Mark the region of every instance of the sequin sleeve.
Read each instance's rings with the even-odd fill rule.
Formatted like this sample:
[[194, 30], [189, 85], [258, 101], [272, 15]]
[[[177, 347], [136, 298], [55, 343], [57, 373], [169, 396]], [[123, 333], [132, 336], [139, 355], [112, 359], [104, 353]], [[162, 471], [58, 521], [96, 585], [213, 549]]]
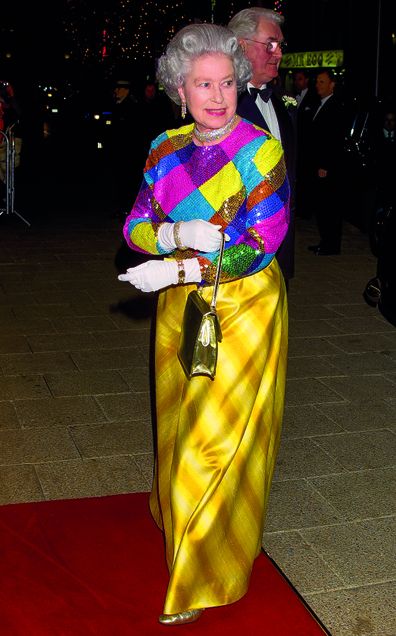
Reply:
[[144, 170], [143, 180], [138, 195], [130, 213], [127, 218], [124, 225], [123, 232], [126, 241], [131, 249], [144, 253], [156, 255], [166, 254], [169, 252], [163, 249], [158, 240], [158, 230], [159, 226], [166, 218], [155, 198], [154, 193], [154, 182], [152, 176], [153, 171], [156, 170], [159, 160], [157, 149], [156, 139], [151, 146]]

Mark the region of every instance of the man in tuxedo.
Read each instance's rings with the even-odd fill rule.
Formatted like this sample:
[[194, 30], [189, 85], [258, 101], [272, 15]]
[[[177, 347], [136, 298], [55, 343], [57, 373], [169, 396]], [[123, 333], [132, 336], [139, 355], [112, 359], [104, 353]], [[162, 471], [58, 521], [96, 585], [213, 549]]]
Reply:
[[282, 51], [285, 45], [281, 26], [284, 20], [283, 16], [269, 9], [253, 7], [241, 11], [232, 18], [228, 26], [236, 36], [252, 66], [252, 77], [245, 92], [239, 98], [237, 113], [248, 120], [270, 132], [273, 136], [281, 141], [284, 151], [287, 171], [292, 193], [291, 216], [288, 232], [277, 254], [277, 258], [287, 284], [294, 275], [294, 196], [296, 137], [296, 106], [290, 98], [284, 100], [277, 90], [275, 91], [270, 83], [278, 77], [278, 71], [282, 56]]
[[343, 106], [334, 94], [336, 83], [334, 75], [330, 69], [325, 69], [317, 74], [315, 87], [320, 99], [319, 105], [313, 116], [309, 133], [309, 156], [312, 184], [310, 189], [320, 240], [319, 244], [310, 246], [309, 249], [319, 256], [340, 254], [341, 244], [343, 210], [342, 206], [343, 198], [341, 193], [342, 163], [345, 130]]
[[316, 109], [318, 105], [318, 97], [315, 90], [311, 87], [310, 80], [310, 75], [306, 69], [296, 69], [293, 74], [293, 84], [297, 103], [298, 111], [304, 112], [309, 109], [310, 110], [315, 106]]

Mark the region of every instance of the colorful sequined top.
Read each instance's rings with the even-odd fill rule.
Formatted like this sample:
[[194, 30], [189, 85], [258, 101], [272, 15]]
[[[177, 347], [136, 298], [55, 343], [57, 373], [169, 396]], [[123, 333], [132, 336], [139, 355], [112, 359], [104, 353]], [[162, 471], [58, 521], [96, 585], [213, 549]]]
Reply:
[[185, 251], [176, 250], [169, 252], [161, 247], [157, 237], [159, 225], [163, 223], [201, 219], [220, 225], [229, 236], [224, 253], [221, 281], [226, 282], [259, 272], [272, 261], [286, 233], [289, 220], [289, 187], [281, 144], [266, 131], [242, 119], [226, 139], [212, 146], [197, 146], [192, 139], [193, 124], [162, 133], [152, 143], [144, 171], [144, 179], [135, 203], [125, 223], [124, 230], [125, 239], [131, 248], [141, 252], [158, 255], [169, 254], [171, 258], [181, 259], [197, 257], [201, 266], [202, 284], [213, 284], [218, 253], [205, 253], [189, 249]]

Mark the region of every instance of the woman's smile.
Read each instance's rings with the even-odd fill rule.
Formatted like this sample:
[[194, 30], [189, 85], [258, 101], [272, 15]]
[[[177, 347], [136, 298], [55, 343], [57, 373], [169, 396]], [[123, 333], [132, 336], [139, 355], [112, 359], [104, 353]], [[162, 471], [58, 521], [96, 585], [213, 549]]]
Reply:
[[213, 116], [218, 117], [224, 116], [226, 113], [226, 109], [224, 108], [222, 109], [206, 109], [206, 111], [209, 115]]

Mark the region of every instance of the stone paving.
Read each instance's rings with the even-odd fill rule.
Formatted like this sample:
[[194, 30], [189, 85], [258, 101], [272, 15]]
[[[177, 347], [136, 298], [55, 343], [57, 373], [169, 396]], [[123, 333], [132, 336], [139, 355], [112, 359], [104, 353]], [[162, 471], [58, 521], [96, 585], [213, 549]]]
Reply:
[[[370, 251], [367, 237], [346, 222], [341, 256], [316, 258], [305, 247], [318, 239], [312, 222], [298, 221], [296, 278], [290, 284], [290, 337], [288, 379], [283, 437], [272, 490], [264, 546], [334, 636], [396, 636], [395, 482], [396, 372], [396, 329], [361, 298], [366, 281], [375, 274], [375, 260]], [[30, 228], [14, 215], [0, 217], [0, 504], [108, 495], [149, 490], [153, 465], [149, 362], [151, 316], [154, 309], [154, 299], [117, 280], [117, 269], [124, 269], [125, 258], [120, 251], [122, 222], [103, 214], [83, 214], [82, 210], [34, 219]], [[138, 263], [140, 256], [129, 254], [129, 264]]]

